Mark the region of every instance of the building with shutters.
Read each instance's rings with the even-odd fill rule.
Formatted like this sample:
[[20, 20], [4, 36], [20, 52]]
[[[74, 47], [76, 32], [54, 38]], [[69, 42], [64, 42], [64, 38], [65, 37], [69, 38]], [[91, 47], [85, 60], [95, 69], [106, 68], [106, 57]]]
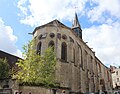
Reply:
[[113, 89], [117, 90], [120, 89], [120, 67], [110, 66], [111, 71], [112, 75], [111, 73], [112, 77], [113, 85]]

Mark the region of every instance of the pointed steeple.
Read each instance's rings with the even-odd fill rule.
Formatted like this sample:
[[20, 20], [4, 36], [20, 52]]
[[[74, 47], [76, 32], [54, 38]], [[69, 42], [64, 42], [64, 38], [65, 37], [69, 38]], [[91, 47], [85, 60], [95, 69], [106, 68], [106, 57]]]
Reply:
[[76, 28], [77, 27], [81, 28], [81, 27], [78, 20], [77, 13], [75, 13], [75, 17], [73, 23], [72, 28]]
[[80, 25], [79, 22], [77, 15], [77, 13], [75, 13], [75, 17], [72, 25], [72, 29], [77, 35], [78, 36], [82, 39], [82, 30]]

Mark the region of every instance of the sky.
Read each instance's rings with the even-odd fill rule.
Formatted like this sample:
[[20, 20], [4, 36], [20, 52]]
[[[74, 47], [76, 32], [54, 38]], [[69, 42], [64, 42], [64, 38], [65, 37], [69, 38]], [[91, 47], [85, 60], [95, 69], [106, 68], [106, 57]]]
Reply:
[[71, 27], [76, 12], [82, 29], [83, 37], [83, 41], [88, 42], [87, 44], [90, 48], [94, 48], [91, 50], [95, 51], [95, 54], [101, 61], [104, 64], [109, 67], [110, 65], [119, 66], [120, 66], [120, 36], [120, 0], [0, 0], [0, 50], [4, 51], [11, 54], [21, 57], [22, 57], [23, 48], [22, 50], [23, 45], [27, 44], [29, 40], [31, 40], [33, 35], [27, 34], [33, 32], [34, 28], [38, 26], [42, 25], [51, 21], [55, 19], [57, 19], [66, 25], [66, 26]]

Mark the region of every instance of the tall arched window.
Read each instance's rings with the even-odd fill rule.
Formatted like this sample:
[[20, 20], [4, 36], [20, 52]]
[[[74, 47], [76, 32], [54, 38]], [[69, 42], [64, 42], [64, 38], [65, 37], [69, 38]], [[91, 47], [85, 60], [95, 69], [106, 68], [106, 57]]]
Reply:
[[54, 52], [54, 45], [55, 47], [54, 41], [50, 41], [48, 45], [48, 47], [52, 47], [53, 49]]
[[99, 67], [99, 71], [101, 74], [101, 67], [100, 63], [98, 63]]
[[108, 83], [110, 81], [109, 72], [107, 71]]
[[83, 64], [82, 59], [82, 50], [80, 44], [78, 48], [79, 61], [81, 66], [83, 66], [83, 65], [82, 62]]
[[41, 55], [41, 47], [42, 43], [40, 41], [37, 46], [37, 54]]
[[61, 59], [67, 61], [67, 46], [65, 42], [63, 42], [61, 46]]
[[73, 55], [72, 53], [73, 59], [74, 64], [75, 62], [75, 49], [73, 47]]

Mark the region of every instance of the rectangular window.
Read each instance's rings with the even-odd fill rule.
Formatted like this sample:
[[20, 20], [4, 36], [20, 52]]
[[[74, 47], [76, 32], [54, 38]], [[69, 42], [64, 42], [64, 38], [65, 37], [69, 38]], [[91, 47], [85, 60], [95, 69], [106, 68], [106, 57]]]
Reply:
[[119, 78], [117, 78], [117, 82], [119, 82]]
[[118, 75], [118, 71], [116, 71], [116, 75]]

